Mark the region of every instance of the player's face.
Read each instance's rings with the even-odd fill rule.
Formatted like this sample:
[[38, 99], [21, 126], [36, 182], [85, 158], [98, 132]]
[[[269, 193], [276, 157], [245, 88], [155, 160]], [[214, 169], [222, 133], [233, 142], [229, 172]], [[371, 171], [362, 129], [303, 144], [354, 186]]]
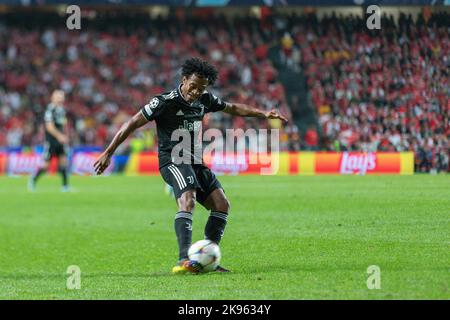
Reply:
[[63, 105], [63, 104], [65, 100], [65, 96], [64, 92], [57, 90], [59, 91], [55, 91], [52, 95], [52, 102], [57, 105]]
[[181, 88], [182, 94], [186, 101], [190, 102], [191, 103], [198, 99], [205, 90], [208, 84], [208, 80], [202, 77], [197, 76], [196, 74], [193, 74], [188, 77], [184, 76], [182, 80], [182, 86]]

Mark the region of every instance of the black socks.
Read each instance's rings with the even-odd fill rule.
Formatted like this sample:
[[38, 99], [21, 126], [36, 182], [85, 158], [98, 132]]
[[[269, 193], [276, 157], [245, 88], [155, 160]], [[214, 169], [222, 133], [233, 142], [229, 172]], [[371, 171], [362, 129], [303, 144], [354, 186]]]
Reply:
[[39, 177], [43, 175], [47, 170], [43, 168], [41, 168], [33, 175], [32, 179], [34, 184], [35, 183], [36, 183]]
[[[174, 225], [179, 247], [179, 260], [188, 259], [188, 251], [191, 245], [192, 241], [192, 213], [184, 211], [181, 211], [176, 214], [175, 219]], [[205, 238], [219, 244], [224, 232], [225, 227], [227, 223], [228, 214], [223, 212], [216, 211], [212, 211], [209, 217], [205, 227]]]
[[181, 211], [176, 214], [175, 219], [174, 225], [179, 247], [179, 258], [180, 260], [188, 258], [188, 251], [192, 241], [192, 213], [184, 211]]
[[219, 244], [220, 241], [223, 235], [224, 231], [227, 221], [228, 214], [224, 212], [215, 211], [211, 211], [211, 213], [208, 219], [207, 223], [205, 227], [205, 238]]
[[66, 187], [67, 187], [68, 182], [67, 175], [67, 168], [65, 167], [58, 167], [58, 171], [62, 176], [63, 182], [63, 186]]

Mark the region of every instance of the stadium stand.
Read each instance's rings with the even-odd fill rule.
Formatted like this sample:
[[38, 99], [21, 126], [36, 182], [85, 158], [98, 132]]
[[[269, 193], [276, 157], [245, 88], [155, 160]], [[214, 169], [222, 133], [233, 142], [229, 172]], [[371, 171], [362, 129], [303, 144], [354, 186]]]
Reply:
[[[2, 113], [0, 121], [3, 132], [0, 145], [16, 146], [38, 144], [42, 139], [42, 128], [38, 125], [51, 89], [61, 87], [68, 95], [67, 105], [75, 144], [104, 145], [127, 115], [133, 114], [154, 95], [171, 89], [176, 86], [180, 78], [180, 65], [183, 59], [190, 56], [199, 56], [212, 61], [219, 69], [219, 79], [213, 92], [225, 99], [251, 104], [269, 110], [274, 107], [280, 108], [284, 114], [291, 115], [285, 101], [283, 85], [276, 79], [277, 73], [267, 56], [266, 46], [258, 33], [253, 33], [251, 27], [237, 21], [233, 24], [204, 24], [194, 19], [188, 23], [184, 23], [174, 17], [164, 20], [156, 20], [146, 29], [141, 26], [131, 31], [124, 28], [126, 21], [107, 31], [101, 30], [101, 25], [80, 33], [61, 28], [49, 27], [29, 32], [16, 26], [2, 26], [0, 37], [2, 41], [0, 58], [2, 63], [0, 68], [1, 80], [3, 89], [1, 93]], [[231, 118], [223, 114], [214, 114], [210, 120], [216, 128], [270, 128], [270, 124], [254, 119]], [[283, 148], [287, 149], [287, 141], [296, 140], [285, 137]]]
[[315, 15], [286, 19], [286, 31], [282, 39], [282, 54], [288, 65], [304, 70], [313, 105], [316, 110], [325, 148], [338, 151], [415, 151], [416, 171], [448, 170], [450, 128], [449, 123], [450, 109], [449, 72], [450, 68], [449, 14], [432, 14], [427, 21], [422, 14], [417, 19], [401, 14], [397, 22], [384, 16], [382, 30], [369, 32], [362, 18], [352, 17], [325, 16], [319, 21]]
[[[367, 31], [363, 18], [327, 16], [320, 19], [315, 15], [272, 15], [258, 19], [251, 17], [198, 16], [190, 17], [174, 12], [166, 18], [151, 19], [130, 15], [105, 24], [101, 17], [89, 22], [89, 26], [78, 32], [70, 31], [43, 15], [33, 27], [8, 16], [0, 26], [0, 146], [31, 146], [42, 143], [43, 129], [39, 124], [50, 92], [55, 88], [62, 88], [68, 95], [69, 124], [73, 143], [104, 146], [127, 116], [134, 113], [154, 95], [174, 87], [179, 79], [180, 61], [189, 56], [200, 56], [213, 62], [220, 71], [218, 82], [211, 90], [224, 99], [247, 103], [267, 109], [277, 107], [293, 121], [281, 128], [281, 150], [391, 151], [415, 151], [416, 171], [448, 171], [450, 124], [449, 78], [450, 52], [448, 14], [434, 14], [426, 19], [421, 15], [416, 19], [402, 14], [398, 21], [384, 17], [382, 30]], [[206, 126], [222, 128], [278, 128], [280, 124], [252, 119], [233, 118], [217, 112], [208, 119]], [[287, 98], [286, 90], [297, 84], [292, 75], [304, 78], [305, 94]], [[302, 112], [316, 120], [298, 127], [298, 118], [304, 118]], [[283, 68], [292, 73], [283, 80]], [[155, 150], [157, 144], [153, 143], [147, 147]], [[312, 108], [308, 112], [308, 97]], [[150, 131], [153, 140], [154, 126]], [[277, 50], [273, 59], [273, 47]]]

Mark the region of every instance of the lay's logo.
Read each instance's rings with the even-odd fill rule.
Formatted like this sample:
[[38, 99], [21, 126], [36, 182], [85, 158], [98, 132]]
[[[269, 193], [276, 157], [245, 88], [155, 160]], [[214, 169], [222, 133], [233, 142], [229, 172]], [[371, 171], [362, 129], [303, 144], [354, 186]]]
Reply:
[[340, 166], [340, 174], [356, 174], [365, 175], [370, 169], [370, 171], [375, 169], [377, 160], [375, 153], [356, 153], [358, 154], [352, 153], [344, 152], [341, 159]]

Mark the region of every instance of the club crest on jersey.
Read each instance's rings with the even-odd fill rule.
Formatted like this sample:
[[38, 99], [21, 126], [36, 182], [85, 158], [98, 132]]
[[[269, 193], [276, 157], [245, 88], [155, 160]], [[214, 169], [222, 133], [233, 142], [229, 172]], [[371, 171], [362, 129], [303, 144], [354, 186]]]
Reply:
[[184, 120], [182, 125], [179, 126], [179, 129], [183, 129], [188, 131], [190, 132], [195, 131], [199, 131], [201, 127], [202, 123], [203, 122], [199, 121], [190, 122], [186, 120]]

